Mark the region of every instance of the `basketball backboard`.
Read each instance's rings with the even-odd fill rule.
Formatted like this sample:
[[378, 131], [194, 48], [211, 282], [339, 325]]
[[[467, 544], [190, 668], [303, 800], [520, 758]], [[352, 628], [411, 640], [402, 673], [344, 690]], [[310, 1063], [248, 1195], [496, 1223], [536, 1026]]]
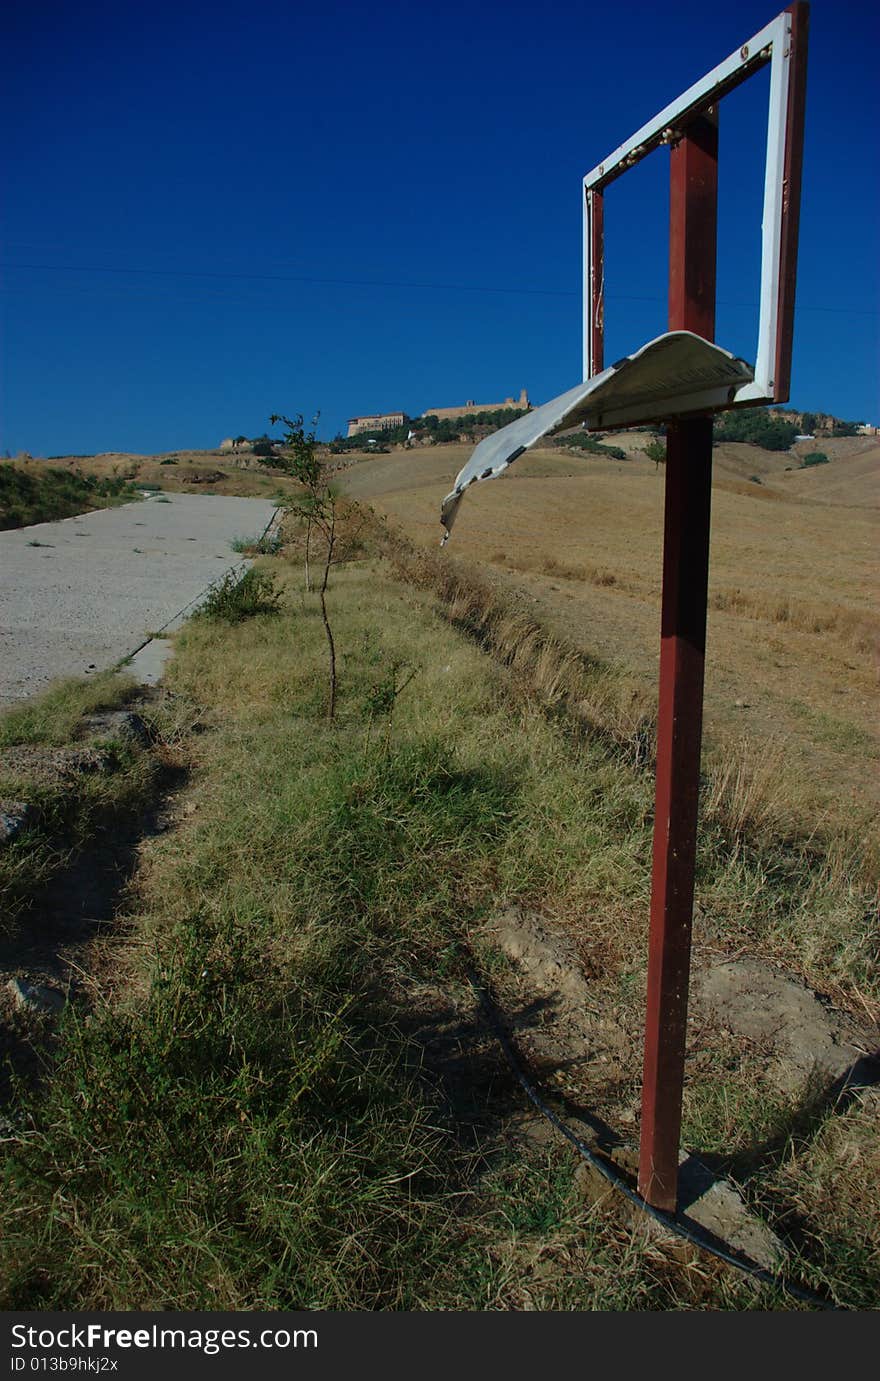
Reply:
[[[808, 5], [799, 0], [761, 29], [611, 153], [583, 178], [584, 249], [583, 382], [480, 442], [442, 505], [441, 518], [447, 538], [463, 493], [471, 484], [497, 475], [544, 436], [580, 423], [589, 430], [605, 430], [788, 400], [790, 382], [805, 100]], [[712, 344], [714, 327], [718, 104], [723, 97], [769, 64], [770, 72], [762, 225], [758, 336], [753, 365]], [[605, 256], [604, 251], [604, 189], [663, 145], [671, 147], [676, 168], [671, 180], [670, 273], [670, 331], [604, 369]], [[697, 226], [699, 245], [690, 243]]]
[[715, 115], [720, 99], [770, 64], [770, 84], [764, 178], [758, 338], [755, 349], [754, 378], [740, 385], [733, 400], [724, 406], [753, 405], [788, 401], [790, 380], [806, 77], [806, 5], [796, 4], [784, 11], [650, 120], [584, 177], [584, 268], [583, 377], [587, 379], [603, 370], [605, 277], [603, 200], [606, 187], [661, 146], [676, 144], [685, 126], [698, 114]]

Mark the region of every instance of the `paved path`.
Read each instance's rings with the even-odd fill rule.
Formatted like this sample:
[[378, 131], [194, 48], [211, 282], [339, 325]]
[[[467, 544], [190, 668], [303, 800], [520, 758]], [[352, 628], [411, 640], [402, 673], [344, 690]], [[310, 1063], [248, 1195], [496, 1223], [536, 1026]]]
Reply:
[[240, 561], [229, 545], [234, 537], [254, 537], [261, 533], [275, 511], [271, 503], [255, 499], [177, 494], [154, 498], [63, 520], [0, 533], [0, 703], [14, 701], [43, 690], [52, 680], [112, 667], [198, 596], [230, 566]]

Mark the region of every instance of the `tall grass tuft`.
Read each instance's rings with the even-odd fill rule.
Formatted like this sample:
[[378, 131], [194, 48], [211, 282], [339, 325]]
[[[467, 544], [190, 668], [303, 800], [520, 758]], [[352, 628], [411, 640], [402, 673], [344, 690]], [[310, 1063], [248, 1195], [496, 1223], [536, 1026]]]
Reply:
[[573, 721], [599, 739], [607, 742], [634, 764], [646, 762], [654, 734], [655, 713], [649, 697], [634, 680], [619, 669], [590, 656], [547, 631], [529, 611], [490, 585], [480, 573], [453, 559], [419, 550], [400, 534], [381, 527], [378, 532], [385, 552], [400, 577], [436, 594], [444, 615], [512, 670], [548, 708], [563, 708]]
[[218, 583], [214, 585], [194, 615], [209, 621], [235, 623], [259, 614], [278, 613], [282, 593], [276, 588], [275, 577], [269, 572], [253, 567], [242, 573], [240, 569], [227, 572]]
[[880, 640], [880, 620], [866, 613], [861, 613], [835, 605], [766, 593], [746, 591], [738, 587], [713, 591], [710, 595], [709, 604], [713, 608], [777, 624], [784, 624], [801, 631], [818, 635], [831, 634], [846, 645], [861, 653], [876, 653]]

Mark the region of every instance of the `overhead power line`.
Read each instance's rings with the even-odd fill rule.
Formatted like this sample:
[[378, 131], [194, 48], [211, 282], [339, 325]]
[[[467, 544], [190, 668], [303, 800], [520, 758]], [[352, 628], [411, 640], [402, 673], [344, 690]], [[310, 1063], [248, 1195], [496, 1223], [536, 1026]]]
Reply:
[[[38, 272], [119, 274], [161, 278], [181, 278], [247, 282], [285, 283], [322, 286], [359, 287], [420, 291], [457, 292], [494, 295], [580, 298], [580, 291], [524, 286], [502, 286], [486, 284], [466, 284], [387, 279], [343, 278], [309, 275], [256, 274], [239, 272], [180, 269], [155, 269], [142, 266], [72, 265], [13, 263], [2, 261], [0, 268]], [[849, 315], [878, 316], [878, 310], [872, 309], [798, 303], [798, 310]], [[666, 298], [661, 295], [608, 293], [609, 300], [640, 302], [665, 302]], [[757, 308], [757, 300], [720, 298], [717, 305]]]

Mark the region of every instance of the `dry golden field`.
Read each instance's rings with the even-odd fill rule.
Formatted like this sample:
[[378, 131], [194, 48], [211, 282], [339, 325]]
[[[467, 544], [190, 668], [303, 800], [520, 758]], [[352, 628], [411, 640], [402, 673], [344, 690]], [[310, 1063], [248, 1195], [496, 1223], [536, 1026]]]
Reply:
[[[880, 802], [880, 737], [876, 715], [877, 647], [877, 521], [880, 504], [880, 445], [872, 438], [799, 443], [793, 454], [773, 453], [745, 444], [721, 444], [715, 451], [705, 725], [706, 759], [748, 765], [801, 828], [873, 834]], [[642, 454], [647, 437], [634, 433], [607, 437], [629, 453], [626, 462], [556, 450], [535, 450], [517, 462], [503, 478], [472, 489], [463, 503], [447, 553], [482, 565], [494, 579], [525, 594], [542, 622], [588, 653], [624, 667], [653, 692], [658, 662], [664, 472]], [[355, 459], [342, 478], [346, 492], [384, 514], [418, 544], [433, 547], [440, 541], [439, 505], [471, 448], [444, 446]], [[830, 464], [797, 471], [798, 454], [820, 449], [830, 456]]]

